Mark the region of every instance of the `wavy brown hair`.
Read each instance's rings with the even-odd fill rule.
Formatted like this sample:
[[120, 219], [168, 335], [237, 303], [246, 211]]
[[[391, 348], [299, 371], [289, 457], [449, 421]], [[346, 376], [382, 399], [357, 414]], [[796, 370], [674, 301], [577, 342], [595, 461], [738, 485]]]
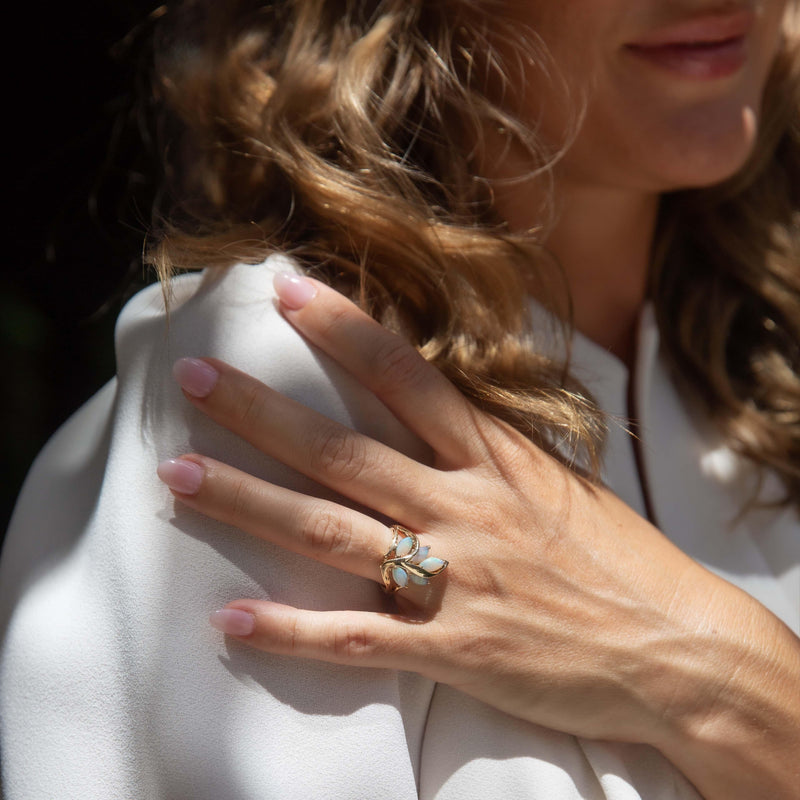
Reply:
[[[534, 32], [503, 28], [501, 0], [281, 0], [274, 2], [189, 0], [164, 17], [157, 49], [156, 94], [162, 105], [162, 139], [167, 141], [165, 197], [149, 258], [165, 279], [177, 268], [220, 267], [239, 261], [259, 261], [272, 251], [288, 252], [309, 271], [348, 293], [385, 324], [400, 330], [471, 399], [567, 462], [596, 470], [605, 432], [605, 417], [569, 374], [567, 364], [546, 355], [529, 326], [528, 296], [532, 291], [568, 322], [569, 306], [563, 274], [539, 242], [548, 224], [548, 203], [542, 201], [542, 230], [513, 236], [494, 215], [490, 185], [477, 174], [477, 154], [487, 131], [501, 132], [546, 178], [555, 158], [513, 112], [514, 79], [533, 66], [548, 80], [559, 80]], [[800, 503], [800, 235], [797, 228], [800, 193], [800, 79], [797, 41], [788, 34], [769, 83], [759, 143], [745, 170], [722, 186], [665, 197], [651, 289], [670, 357], [734, 448], [759, 464], [772, 466], [784, 480], [789, 501]]]

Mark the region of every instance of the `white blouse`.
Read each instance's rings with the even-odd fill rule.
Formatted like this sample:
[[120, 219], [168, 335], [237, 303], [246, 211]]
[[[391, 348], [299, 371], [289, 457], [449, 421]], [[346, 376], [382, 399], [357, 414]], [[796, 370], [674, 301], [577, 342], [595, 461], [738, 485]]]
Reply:
[[[77, 412], [54, 436], [35, 462], [17, 504], [0, 565], [0, 727], [5, 800], [131, 799], [258, 800], [269, 798], [492, 800], [697, 800], [693, 788], [658, 752], [647, 747], [582, 740], [519, 721], [445, 686], [404, 672], [352, 668], [264, 654], [228, 640], [207, 625], [208, 614], [236, 597], [260, 597], [313, 609], [378, 609], [383, 598], [378, 585], [271, 546], [176, 504], [154, 473], [158, 461], [195, 450], [272, 481], [326, 497], [333, 495], [216, 426], [186, 402], [171, 376], [171, 364], [181, 356], [215, 356], [231, 363], [299, 401], [422, 460], [427, 450], [373, 397], [297, 334], [275, 309], [271, 273], [288, 265], [277, 255], [261, 265], [240, 265], [214, 277], [193, 275], [177, 278], [168, 320], [158, 285], [133, 297], [120, 315], [116, 337], [118, 376]], [[639, 474], [631, 440], [621, 427], [612, 429], [604, 477], [612, 489], [642, 514], [644, 484], [659, 527], [693, 557], [754, 596], [800, 633], [800, 522], [793, 510], [761, 510], [737, 517], [753, 471], [737, 459], [679, 396], [658, 354], [658, 339], [652, 316], [644, 313], [632, 394], [640, 418], [643, 475]], [[573, 355], [577, 372], [609, 413], [627, 418], [628, 373], [612, 355], [577, 335]]]

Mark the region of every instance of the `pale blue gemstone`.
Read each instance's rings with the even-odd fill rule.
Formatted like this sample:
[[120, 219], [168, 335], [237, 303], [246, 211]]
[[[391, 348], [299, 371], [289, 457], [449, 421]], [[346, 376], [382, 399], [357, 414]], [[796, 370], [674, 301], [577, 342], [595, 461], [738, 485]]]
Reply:
[[429, 581], [427, 577], [417, 575], [411, 572], [409, 576], [411, 581], [417, 584], [422, 585], [427, 585]]
[[398, 586], [402, 588], [406, 587], [408, 583], [408, 574], [403, 568], [399, 566], [395, 566], [392, 570], [392, 576], [394, 583]]
[[425, 546], [420, 548], [412, 560], [412, 563], [419, 564], [427, 557], [430, 550], [430, 546]]
[[412, 537], [406, 537], [398, 543], [395, 551], [397, 557], [405, 557], [414, 549], [414, 541]]
[[443, 569], [445, 565], [445, 561], [438, 558], [432, 557], [424, 560], [420, 565], [420, 567], [430, 573], [435, 573]]

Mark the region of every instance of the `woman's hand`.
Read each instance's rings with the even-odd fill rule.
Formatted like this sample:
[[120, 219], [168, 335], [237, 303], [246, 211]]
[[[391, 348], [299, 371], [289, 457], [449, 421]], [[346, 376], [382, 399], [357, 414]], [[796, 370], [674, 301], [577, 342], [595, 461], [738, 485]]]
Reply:
[[[175, 371], [188, 399], [199, 409], [258, 448], [326, 486], [419, 534], [423, 545], [451, 565], [426, 586], [412, 586], [396, 594], [395, 613], [302, 610], [256, 599], [237, 599], [213, 617], [216, 625], [247, 644], [271, 652], [348, 664], [409, 670], [455, 687], [517, 717], [580, 736], [648, 743], [660, 748], [709, 796], [739, 797], [743, 781], [729, 778], [728, 758], [750, 740], [754, 724], [763, 740], [760, 750], [776, 753], [772, 738], [758, 725], [766, 719], [779, 734], [796, 722], [800, 658], [795, 638], [753, 599], [704, 570], [610, 492], [579, 478], [507, 425], [475, 408], [407, 343], [382, 328], [334, 291], [307, 279], [284, 275], [275, 280], [287, 319], [378, 396], [399, 419], [433, 448], [435, 463], [425, 466], [303, 407], [223, 363], [209, 359], [179, 361]], [[221, 463], [193, 454], [161, 465], [160, 474], [180, 500], [199, 511], [296, 552], [380, 583], [379, 563], [393, 541], [389, 528], [366, 514], [265, 483]], [[770, 702], [752, 686], [767, 679], [783, 700]], [[774, 780], [770, 798], [782, 796], [786, 769]], [[762, 766], [755, 779], [761, 788], [769, 784]], [[761, 703], [756, 723], [742, 721]]]

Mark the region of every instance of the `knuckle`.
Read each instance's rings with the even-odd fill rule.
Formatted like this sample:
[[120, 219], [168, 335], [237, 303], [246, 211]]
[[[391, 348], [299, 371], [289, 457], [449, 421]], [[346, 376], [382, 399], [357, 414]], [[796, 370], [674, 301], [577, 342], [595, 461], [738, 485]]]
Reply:
[[364, 444], [359, 437], [350, 431], [333, 427], [329, 427], [315, 437], [312, 441], [309, 451], [312, 466], [334, 479], [348, 481], [356, 479], [364, 468]]
[[229, 510], [232, 520], [239, 521], [248, 517], [252, 502], [253, 494], [251, 487], [246, 479], [241, 477], [233, 480], [230, 489], [229, 506]]
[[319, 320], [319, 331], [321, 336], [327, 339], [332, 339], [338, 335], [338, 331], [346, 324], [349, 318], [349, 309], [345, 307], [337, 307], [328, 309], [323, 319]]
[[292, 614], [283, 627], [283, 638], [286, 653], [290, 655], [299, 655], [301, 651], [300, 643], [302, 639], [301, 634], [300, 621], [298, 615]]
[[413, 347], [402, 339], [393, 337], [380, 345], [375, 354], [373, 368], [374, 375], [379, 386], [387, 388], [391, 388], [397, 385], [415, 385], [420, 382], [423, 377], [427, 363]]
[[303, 525], [303, 533], [306, 544], [313, 554], [338, 554], [345, 553], [349, 548], [352, 536], [351, 528], [341, 518], [329, 511], [312, 511], [307, 517]]
[[242, 428], [246, 430], [252, 427], [258, 426], [263, 419], [265, 402], [261, 387], [256, 384], [247, 383], [242, 389], [239, 396], [238, 411], [237, 415]]
[[346, 662], [357, 660], [369, 655], [372, 649], [369, 637], [363, 627], [352, 623], [343, 623], [333, 627], [331, 643], [331, 651], [336, 658]]

